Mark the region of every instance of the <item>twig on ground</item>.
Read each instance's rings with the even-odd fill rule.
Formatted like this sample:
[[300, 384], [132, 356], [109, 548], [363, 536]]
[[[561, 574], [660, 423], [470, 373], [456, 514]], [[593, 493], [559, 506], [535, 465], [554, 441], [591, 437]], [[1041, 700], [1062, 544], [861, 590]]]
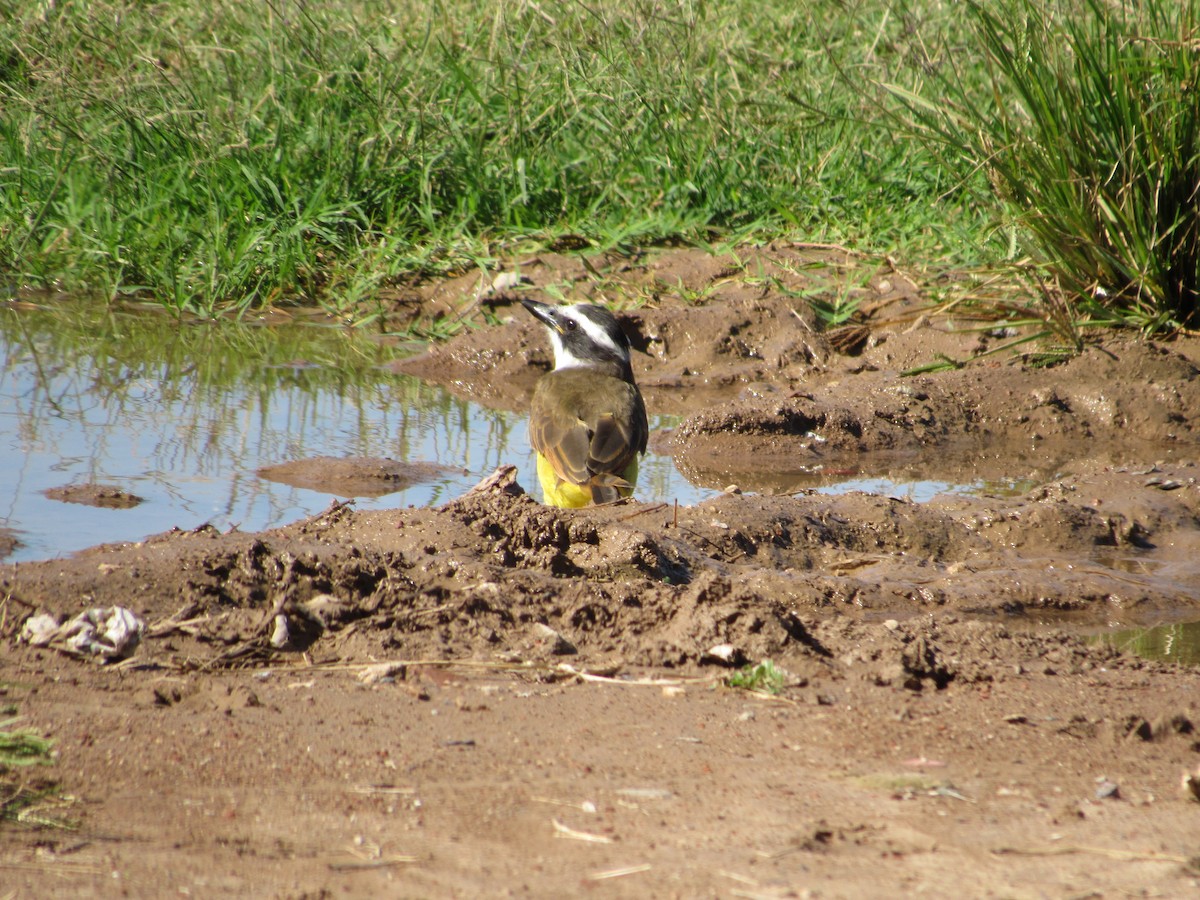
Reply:
[[552, 824], [556, 832], [556, 836], [586, 842], [608, 844], [612, 843], [613, 839], [609, 836], [576, 830], [564, 824], [557, 819], [552, 819]]
[[1082, 853], [1094, 854], [1117, 860], [1130, 861], [1157, 861], [1184, 864], [1190, 862], [1188, 857], [1151, 851], [1140, 851], [1078, 845], [1065, 845], [1060, 847], [1031, 847], [1027, 848], [1005, 847], [997, 848], [990, 851], [993, 855], [1049, 856]]
[[647, 863], [639, 864], [592, 873], [586, 876], [587, 880], [592, 881], [598, 881], [638, 874], [652, 870], [652, 866]]
[[418, 857], [406, 855], [397, 855], [376, 859], [333, 861], [326, 863], [332, 871], [344, 871], [367, 870], [382, 868], [418, 862]]

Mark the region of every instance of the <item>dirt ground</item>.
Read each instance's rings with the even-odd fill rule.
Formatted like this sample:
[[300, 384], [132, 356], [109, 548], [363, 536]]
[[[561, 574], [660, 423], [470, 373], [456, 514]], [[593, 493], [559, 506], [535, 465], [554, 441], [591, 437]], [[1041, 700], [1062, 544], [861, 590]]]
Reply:
[[[692, 507], [631, 501], [573, 513], [544, 507], [506, 470], [444, 507], [361, 512], [340, 501], [306, 520], [260, 534], [177, 529], [136, 544], [101, 545], [63, 560], [2, 566], [0, 693], [25, 726], [56, 740], [55, 765], [0, 775], [8, 806], [24, 819], [0, 825], [0, 896], [477, 897], [1186, 897], [1200, 893], [1200, 807], [1184, 779], [1200, 767], [1200, 671], [1147, 661], [1087, 639], [1105, 628], [1200, 619], [1200, 338], [1150, 342], [1110, 335], [1067, 362], [984, 352], [1016, 338], [1003, 322], [980, 323], [932, 303], [937, 286], [852, 255], [781, 243], [723, 258], [684, 248], [587, 262], [566, 253], [523, 259], [499, 285], [477, 274], [393, 289], [396, 318], [446, 311], [491, 322], [398, 367], [495, 406], [521, 408], [550, 355], [538, 327], [514, 301], [520, 296], [602, 300], [623, 307], [649, 409], [682, 419], [651, 441], [697, 483], [730, 490]], [[130, 607], [148, 626], [130, 659], [106, 666], [17, 640], [25, 618], [41, 609], [62, 617], [109, 605]], [[926, 503], [866, 493], [822, 495], [807, 488], [847, 473], [983, 484], [977, 494], [943, 494]], [[833, 301], [853, 284], [860, 314], [833, 331], [820, 328], [804, 297]], [[728, 686], [730, 673], [769, 658], [783, 675], [776, 695]], [[968, 364], [904, 377], [901, 372], [947, 358]], [[359, 476], [408, 477], [369, 459]], [[299, 476], [353, 474], [321, 460]]]

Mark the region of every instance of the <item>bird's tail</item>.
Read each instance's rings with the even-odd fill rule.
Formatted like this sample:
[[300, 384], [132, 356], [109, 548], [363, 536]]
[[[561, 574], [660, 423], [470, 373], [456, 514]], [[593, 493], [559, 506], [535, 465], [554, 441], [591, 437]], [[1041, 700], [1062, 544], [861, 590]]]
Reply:
[[585, 485], [590, 490], [593, 504], [609, 503], [621, 498], [630, 496], [634, 486], [631, 482], [617, 475], [609, 473], [601, 473], [592, 476]]

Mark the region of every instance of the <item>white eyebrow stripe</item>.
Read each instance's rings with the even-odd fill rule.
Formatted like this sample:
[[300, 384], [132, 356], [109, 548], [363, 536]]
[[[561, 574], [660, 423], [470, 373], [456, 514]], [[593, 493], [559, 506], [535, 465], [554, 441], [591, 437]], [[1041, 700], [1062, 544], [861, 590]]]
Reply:
[[609, 333], [598, 324], [584, 314], [579, 313], [573, 308], [564, 309], [564, 314], [576, 321], [594, 343], [609, 350], [618, 356], [622, 356], [622, 350], [613, 340]]

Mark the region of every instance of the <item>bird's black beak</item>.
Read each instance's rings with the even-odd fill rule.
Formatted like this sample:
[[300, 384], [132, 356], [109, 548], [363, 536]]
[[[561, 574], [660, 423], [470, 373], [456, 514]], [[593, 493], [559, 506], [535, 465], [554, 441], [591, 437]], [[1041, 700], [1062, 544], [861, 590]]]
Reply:
[[522, 299], [521, 303], [532, 315], [548, 327], [557, 332], [561, 332], [561, 328], [557, 320], [552, 306], [529, 299]]

